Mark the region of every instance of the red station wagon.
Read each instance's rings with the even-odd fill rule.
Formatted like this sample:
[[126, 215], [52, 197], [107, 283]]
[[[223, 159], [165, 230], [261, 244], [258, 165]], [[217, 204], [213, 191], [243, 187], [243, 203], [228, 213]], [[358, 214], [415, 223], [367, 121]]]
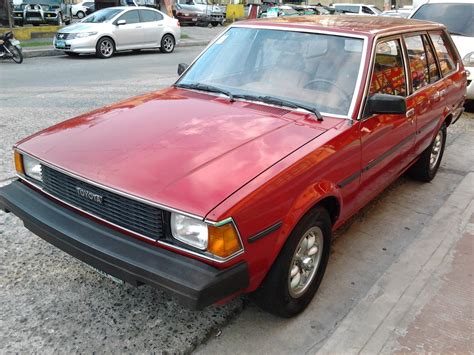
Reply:
[[420, 181], [431, 181], [438, 170], [445, 146], [447, 128], [461, 116], [466, 93], [466, 73], [456, 49], [443, 25], [420, 21], [378, 17], [320, 16], [271, 19], [241, 22], [227, 29], [189, 66], [179, 65], [180, 78], [172, 87], [108, 106], [52, 126], [17, 143], [13, 149], [18, 180], [0, 189], [0, 207], [19, 216], [27, 228], [54, 245], [111, 277], [136, 285], [148, 284], [166, 291], [193, 309], [224, 301], [249, 292], [262, 308], [286, 318], [299, 313], [308, 305], [320, 285], [328, 261], [332, 232], [407, 170]]

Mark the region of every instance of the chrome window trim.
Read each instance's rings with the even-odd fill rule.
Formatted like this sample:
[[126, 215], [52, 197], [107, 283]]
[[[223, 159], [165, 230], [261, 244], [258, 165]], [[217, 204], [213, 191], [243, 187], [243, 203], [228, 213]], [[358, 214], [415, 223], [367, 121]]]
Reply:
[[222, 258], [206, 252], [201, 253], [168, 243], [164, 241], [154, 239], [131, 230], [84, 210], [77, 206], [71, 204], [45, 191], [43, 186], [33, 181], [23, 174], [16, 172], [16, 176], [28, 184], [32, 185], [46, 195], [72, 208], [124, 231], [161, 245], [165, 245], [171, 248], [182, 251], [195, 256], [218, 263], [224, 263], [244, 253], [245, 249], [240, 232], [232, 216], [220, 221], [214, 221], [206, 219], [202, 217], [185, 212], [163, 205], [117, 190], [108, 187], [84, 178], [74, 174], [25, 152], [17, 147], [13, 149], [24, 155], [28, 155], [37, 160], [42, 164], [76, 179], [119, 195], [139, 202], [171, 212], [182, 214], [186, 216], [200, 220], [212, 226], [218, 227], [228, 223], [232, 223], [236, 231], [242, 246], [240, 250], [226, 258]]
[[[330, 117], [340, 118], [352, 120], [355, 113], [354, 108], [361, 89], [362, 75], [367, 57], [368, 35], [347, 33], [345, 32], [328, 31], [324, 30], [303, 28], [299, 28], [283, 26], [257, 25], [235, 24], [230, 26], [213, 40], [206, 47], [192, 62], [189, 66], [182, 74], [172, 86], [176, 85], [181, 79], [181, 78], [194, 64], [208, 49], [211, 46], [225, 34], [225, 33], [233, 28], [246, 28], [285, 31], [316, 34], [331, 35], [342, 37], [361, 39], [363, 40], [363, 44], [359, 69], [354, 91], [347, 115], [333, 114], [335, 113], [319, 112], [323, 115]], [[280, 107], [279, 105], [274, 107]]]

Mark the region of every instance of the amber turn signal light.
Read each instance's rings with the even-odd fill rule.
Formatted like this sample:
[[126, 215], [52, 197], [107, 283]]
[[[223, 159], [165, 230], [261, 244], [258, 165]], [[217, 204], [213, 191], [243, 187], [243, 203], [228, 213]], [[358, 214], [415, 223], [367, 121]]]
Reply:
[[233, 254], [242, 249], [242, 245], [240, 239], [234, 226], [232, 223], [228, 223], [218, 227], [214, 226], [209, 226], [208, 229], [209, 234], [208, 237], [208, 246], [207, 250], [211, 253], [222, 258], [225, 258]]
[[15, 167], [17, 172], [24, 175], [24, 171], [22, 155], [17, 151], [14, 151], [14, 155]]

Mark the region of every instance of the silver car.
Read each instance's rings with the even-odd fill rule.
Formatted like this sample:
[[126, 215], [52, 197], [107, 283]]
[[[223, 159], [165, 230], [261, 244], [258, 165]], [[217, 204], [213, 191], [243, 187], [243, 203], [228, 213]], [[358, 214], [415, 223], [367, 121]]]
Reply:
[[178, 21], [157, 10], [145, 7], [113, 7], [100, 10], [88, 16], [78, 23], [63, 28], [55, 34], [54, 45], [56, 49], [64, 51], [68, 55], [75, 56], [82, 54], [95, 54], [101, 58], [110, 58], [117, 51], [158, 48], [164, 53], [171, 53], [179, 42], [181, 34], [180, 26]]

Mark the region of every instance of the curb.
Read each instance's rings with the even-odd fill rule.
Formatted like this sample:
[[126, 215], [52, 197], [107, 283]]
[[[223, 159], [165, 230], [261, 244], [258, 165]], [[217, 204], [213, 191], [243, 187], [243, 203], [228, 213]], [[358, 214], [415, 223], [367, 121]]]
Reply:
[[[59, 56], [64, 54], [63, 51], [60, 51], [53, 48], [31, 49], [23, 48], [23, 57], [26, 58], [40, 57], [55, 56]], [[181, 41], [177, 47], [185, 47], [202, 46], [206, 46], [210, 41]]]

